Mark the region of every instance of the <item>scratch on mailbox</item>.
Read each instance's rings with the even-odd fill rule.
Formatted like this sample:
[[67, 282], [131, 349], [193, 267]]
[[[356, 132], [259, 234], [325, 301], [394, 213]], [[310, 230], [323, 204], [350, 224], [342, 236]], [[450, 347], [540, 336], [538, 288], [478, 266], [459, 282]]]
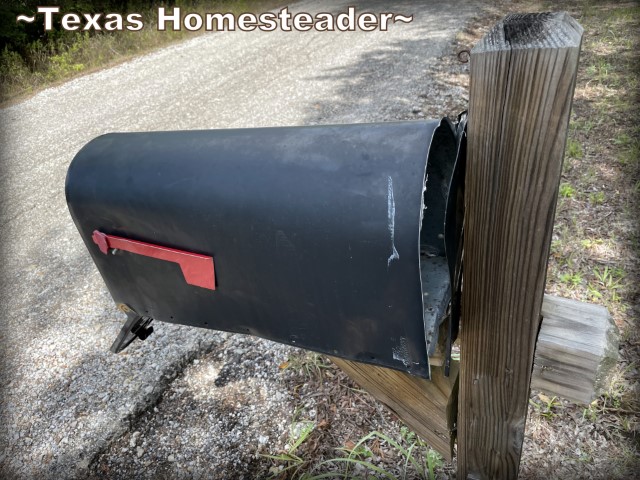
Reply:
[[392, 348], [393, 359], [399, 361], [403, 363], [405, 367], [409, 367], [410, 363], [410, 356], [409, 352], [406, 338], [400, 336], [400, 345]]
[[388, 258], [388, 262], [387, 263], [388, 267], [393, 260], [397, 260], [400, 258], [397, 250], [395, 246], [395, 204], [393, 188], [393, 182], [391, 176], [388, 176], [388, 226], [390, 234], [391, 242], [391, 254]]

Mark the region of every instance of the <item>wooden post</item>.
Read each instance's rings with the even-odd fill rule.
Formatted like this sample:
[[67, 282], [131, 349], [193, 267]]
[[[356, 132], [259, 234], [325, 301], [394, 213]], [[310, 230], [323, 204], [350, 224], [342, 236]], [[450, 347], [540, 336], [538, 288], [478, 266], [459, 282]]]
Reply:
[[605, 307], [563, 298], [545, 295], [542, 307], [543, 320], [537, 339], [531, 383], [531, 387], [548, 395], [554, 395], [581, 404], [589, 404], [601, 393], [609, 388], [611, 381], [611, 374], [618, 360], [618, 351], [619, 331]]
[[504, 479], [517, 477], [523, 440], [536, 338], [539, 329], [548, 257], [582, 33], [582, 28], [566, 13], [510, 15], [492, 29], [471, 51], [467, 162], [465, 201], [464, 275], [462, 300], [460, 385], [458, 415], [458, 479]]

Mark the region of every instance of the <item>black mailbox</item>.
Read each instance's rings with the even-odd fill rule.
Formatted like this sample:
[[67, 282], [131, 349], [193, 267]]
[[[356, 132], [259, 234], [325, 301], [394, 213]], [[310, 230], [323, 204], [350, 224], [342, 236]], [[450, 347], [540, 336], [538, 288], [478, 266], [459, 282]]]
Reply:
[[449, 303], [451, 276], [445, 245], [445, 216], [457, 151], [454, 125], [447, 120], [328, 126], [110, 134], [95, 138], [76, 155], [67, 174], [66, 195], [71, 215], [112, 296], [130, 318], [112, 349], [118, 352], [136, 337], [145, 338], [151, 319], [206, 328], [250, 334], [344, 358], [398, 369], [429, 378], [429, 362], [439, 326]]

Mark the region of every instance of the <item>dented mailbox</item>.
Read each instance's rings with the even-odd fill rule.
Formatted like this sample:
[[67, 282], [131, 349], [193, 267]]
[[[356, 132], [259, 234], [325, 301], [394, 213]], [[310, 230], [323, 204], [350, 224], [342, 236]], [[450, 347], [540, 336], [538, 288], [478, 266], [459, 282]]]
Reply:
[[250, 334], [336, 356], [402, 370], [429, 378], [428, 356], [433, 353], [439, 325], [444, 318], [451, 295], [451, 275], [446, 256], [456, 243], [445, 238], [445, 215], [457, 149], [453, 125], [446, 120], [347, 125], [223, 130], [109, 134], [94, 139], [77, 154], [69, 168], [65, 190], [71, 215], [114, 300], [130, 317], [112, 349], [118, 352], [136, 337], [145, 338], [151, 331], [151, 320]]

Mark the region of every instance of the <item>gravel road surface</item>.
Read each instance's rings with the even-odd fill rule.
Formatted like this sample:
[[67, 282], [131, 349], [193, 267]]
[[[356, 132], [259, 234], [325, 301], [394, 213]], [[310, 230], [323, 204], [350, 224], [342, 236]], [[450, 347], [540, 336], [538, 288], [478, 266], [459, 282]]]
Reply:
[[[424, 103], [419, 96], [429, 92], [428, 65], [447, 51], [456, 33], [477, 10], [479, 2], [362, 2], [335, 0], [321, 3], [322, 11], [340, 11], [351, 5], [373, 11], [389, 11], [414, 15], [413, 23], [392, 25], [388, 32], [250, 32], [208, 33], [112, 68], [46, 90], [21, 103], [0, 111], [0, 152], [1, 298], [0, 325], [2, 394], [0, 408], [0, 476], [7, 478], [70, 478], [86, 476], [97, 455], [127, 433], [131, 422], [142, 414], [154, 416], [153, 404], [177, 375], [184, 390], [207, 380], [206, 372], [181, 375], [194, 358], [212, 351], [217, 366], [208, 375], [217, 380], [227, 365], [240, 364], [249, 351], [251, 362], [235, 372], [257, 378], [249, 387], [252, 418], [237, 421], [278, 430], [283, 428], [279, 416], [288, 413], [287, 395], [278, 391], [277, 367], [291, 349], [251, 338], [157, 323], [155, 333], [145, 342], [137, 342], [122, 354], [113, 356], [108, 350], [125, 318], [117, 311], [68, 214], [64, 196], [65, 171], [76, 152], [91, 139], [106, 132], [272, 126], [381, 121], [415, 118], [423, 114], [413, 106]], [[121, 455], [145, 459], [147, 447], [133, 435]], [[232, 435], [223, 426], [212, 425], [197, 434], [214, 438]], [[292, 4], [291, 11], [318, 12], [316, 1]], [[221, 475], [234, 466], [231, 460], [216, 467]], [[257, 434], [245, 440], [265, 443], [269, 438]], [[167, 426], [171, 423], [171, 411], [164, 411]], [[251, 365], [264, 365], [263, 373]]]

